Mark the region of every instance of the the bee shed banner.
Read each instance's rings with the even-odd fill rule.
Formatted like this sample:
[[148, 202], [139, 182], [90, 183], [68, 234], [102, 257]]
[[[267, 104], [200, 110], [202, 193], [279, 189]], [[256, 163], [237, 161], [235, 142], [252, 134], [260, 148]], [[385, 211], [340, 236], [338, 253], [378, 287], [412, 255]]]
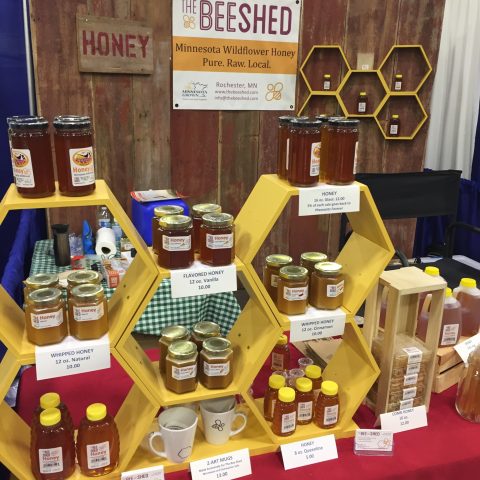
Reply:
[[173, 109], [263, 110], [293, 110], [295, 106], [295, 92], [298, 56], [298, 41], [301, 6], [301, 0], [235, 0], [231, 1], [191, 0], [172, 0]]

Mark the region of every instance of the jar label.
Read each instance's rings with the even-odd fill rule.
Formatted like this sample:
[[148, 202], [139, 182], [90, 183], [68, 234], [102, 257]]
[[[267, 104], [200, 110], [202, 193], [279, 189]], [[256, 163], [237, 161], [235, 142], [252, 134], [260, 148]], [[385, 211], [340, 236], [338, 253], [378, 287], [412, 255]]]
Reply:
[[189, 251], [191, 248], [191, 235], [183, 236], [172, 236], [162, 235], [162, 245], [164, 250], [171, 251]]
[[332, 298], [337, 297], [343, 293], [344, 289], [344, 280], [343, 280], [338, 283], [334, 285], [327, 285], [326, 292], [327, 297]]
[[36, 329], [40, 329], [56, 327], [62, 324], [64, 320], [63, 309], [62, 307], [56, 311], [42, 314], [31, 313], [31, 321], [32, 327]]
[[402, 400], [406, 400], [415, 398], [417, 395], [417, 387], [412, 387], [404, 389], [403, 390]]
[[86, 186], [95, 183], [95, 172], [94, 165], [93, 148], [91, 147], [75, 148], [69, 149], [70, 167], [73, 186]]
[[365, 113], [366, 111], [366, 102], [359, 102], [358, 105], [358, 112], [361, 113]]
[[401, 90], [402, 86], [402, 82], [400, 81], [395, 81], [394, 86], [394, 90], [399, 91]]
[[398, 133], [398, 125], [394, 124], [392, 125], [390, 125], [390, 134], [393, 135], [397, 135]]
[[313, 403], [314, 402], [311, 401], [307, 402], [299, 402], [298, 405], [298, 420], [307, 421], [311, 420], [312, 419], [313, 409]]
[[407, 365], [405, 373], [406, 373], [406, 375], [418, 374], [420, 372], [421, 364], [422, 363], [413, 363], [415, 364], [411, 364]]
[[44, 449], [39, 449], [39, 465], [40, 473], [43, 474], [58, 473], [63, 471], [63, 456], [62, 447], [58, 447], [54, 448]]
[[11, 148], [11, 154], [12, 168], [16, 186], [23, 188], [31, 188], [35, 187], [35, 182], [32, 165], [31, 158], [31, 154], [29, 149], [21, 149]]
[[308, 295], [308, 286], [304, 286], [306, 287], [296, 287], [292, 288], [288, 287], [284, 287], [283, 292], [283, 298], [288, 301], [304, 301], [307, 299]]
[[272, 287], [277, 287], [278, 285], [278, 280], [279, 276], [275, 274], [272, 274], [271, 277], [271, 281], [270, 283]]
[[405, 375], [404, 378], [404, 386], [414, 385], [417, 383], [418, 379], [418, 374], [413, 374], [409, 375]]
[[204, 360], [203, 366], [204, 374], [208, 376], [217, 377], [227, 376], [230, 372], [230, 361], [224, 362], [226, 363], [221, 363], [211, 364]]
[[336, 405], [330, 406], [326, 406], [324, 412], [324, 425], [332, 425], [337, 423], [338, 419], [338, 412], [339, 408], [338, 404]]
[[289, 164], [290, 150], [290, 138], [287, 138], [286, 145], [286, 154], [285, 152], [286, 158], [286, 170], [288, 173], [289, 168]]
[[282, 433], [286, 433], [294, 431], [296, 427], [296, 412], [291, 412], [293, 413], [287, 413], [282, 415], [282, 420], [281, 431]]
[[172, 377], [176, 380], [184, 380], [192, 378], [195, 378], [197, 375], [197, 365], [195, 362], [195, 364], [183, 367], [178, 367], [172, 366]]
[[323, 84], [323, 89], [326, 90], [330, 90], [331, 86], [331, 82], [329, 80], [325, 80]]
[[408, 357], [407, 362], [407, 364], [416, 363], [418, 363], [422, 361], [422, 351], [416, 347], [405, 347], [407, 348], [403, 348], [403, 351], [407, 353]]
[[206, 234], [206, 244], [207, 248], [212, 249], [225, 249], [233, 247], [233, 232], [228, 234], [222, 234], [218, 235]]
[[99, 320], [104, 314], [104, 302], [102, 302], [98, 305], [94, 306], [73, 306], [73, 310], [74, 320], [79, 322], [86, 321], [92, 321]]
[[86, 446], [87, 454], [87, 461], [88, 469], [95, 469], [104, 467], [110, 465], [110, 451], [109, 442], [107, 441], [101, 443], [88, 445]]
[[310, 176], [318, 176], [320, 172], [320, 160], [321, 142], [316, 142], [318, 143], [312, 143], [311, 148], [310, 174]]
[[450, 324], [448, 325], [444, 325], [442, 332], [441, 345], [441, 346], [445, 346], [454, 345], [456, 344], [458, 338], [459, 328], [459, 324]]
[[409, 408], [413, 408], [413, 404], [414, 404], [413, 398], [411, 399], [405, 400], [401, 400], [399, 405], [399, 409], [401, 410]]
[[271, 357], [271, 363], [272, 369], [279, 370], [284, 370], [284, 355], [281, 354], [276, 352], [272, 352]]

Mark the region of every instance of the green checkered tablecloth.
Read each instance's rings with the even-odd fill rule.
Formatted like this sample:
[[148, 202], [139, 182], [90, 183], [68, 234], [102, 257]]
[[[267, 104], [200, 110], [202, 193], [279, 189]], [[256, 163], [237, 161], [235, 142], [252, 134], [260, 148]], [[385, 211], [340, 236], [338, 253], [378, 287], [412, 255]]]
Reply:
[[[207, 320], [216, 322], [221, 326], [222, 334], [227, 335], [240, 313], [240, 307], [232, 292], [174, 299], [171, 296], [170, 279], [165, 279], [148, 305], [135, 327], [134, 331], [140, 333], [158, 335], [165, 326], [175, 324], [180, 324], [189, 328], [199, 321]], [[38, 273], [59, 273], [70, 269], [70, 267], [56, 267], [53, 255], [53, 240], [41, 240], [36, 242], [31, 265], [30, 275]], [[106, 297], [109, 298], [113, 295], [114, 289], [106, 287], [104, 283]]]

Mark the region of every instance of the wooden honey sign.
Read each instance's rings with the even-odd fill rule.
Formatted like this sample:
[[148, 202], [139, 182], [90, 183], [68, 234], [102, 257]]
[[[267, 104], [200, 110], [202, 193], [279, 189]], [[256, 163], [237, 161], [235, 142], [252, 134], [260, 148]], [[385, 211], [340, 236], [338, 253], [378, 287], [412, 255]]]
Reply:
[[80, 72], [148, 74], [153, 73], [153, 29], [140, 22], [125, 20], [115, 18], [77, 15], [76, 19], [77, 33], [78, 67]]

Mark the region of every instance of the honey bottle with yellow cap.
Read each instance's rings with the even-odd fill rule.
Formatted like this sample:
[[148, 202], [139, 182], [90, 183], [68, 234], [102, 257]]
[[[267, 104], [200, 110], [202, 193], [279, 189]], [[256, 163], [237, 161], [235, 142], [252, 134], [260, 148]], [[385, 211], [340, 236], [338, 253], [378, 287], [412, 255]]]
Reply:
[[400, 119], [398, 114], [392, 114], [389, 122], [388, 129], [388, 136], [393, 137], [398, 137], [400, 134]]
[[276, 403], [278, 399], [278, 393], [280, 388], [285, 387], [285, 383], [286, 381], [284, 376], [276, 374], [274, 374], [269, 377], [268, 386], [264, 398], [264, 416], [266, 420], [271, 421], [273, 420], [273, 414]]
[[460, 303], [462, 308], [462, 336], [473, 336], [479, 332], [480, 314], [480, 289], [477, 288], [476, 280], [471, 278], [462, 278], [458, 287], [454, 289], [453, 293], [454, 295]]
[[314, 421], [317, 426], [323, 429], [333, 428], [338, 423], [340, 410], [338, 391], [338, 384], [332, 381], [322, 381], [321, 390], [316, 403]]
[[296, 416], [297, 406], [295, 400], [295, 390], [290, 387], [283, 387], [278, 390], [278, 399], [275, 405], [274, 409], [272, 425], [272, 430], [274, 434], [283, 437], [292, 435], [296, 429]]
[[366, 92], [363, 91], [359, 93], [359, 94], [357, 102], [357, 114], [367, 114], [368, 106], [368, 97]]
[[86, 412], [86, 416], [81, 420], [78, 431], [76, 448], [78, 461], [81, 472], [87, 476], [98, 476], [105, 475], [113, 471], [117, 467], [119, 460], [120, 443], [118, 430], [114, 418], [108, 414], [106, 406], [101, 403], [94, 403], [87, 407]]
[[273, 371], [286, 370], [290, 369], [290, 351], [288, 343], [288, 339], [286, 335], [282, 334], [279, 338], [275, 346], [272, 351], [271, 356], [271, 368]]
[[312, 382], [310, 379], [303, 377], [296, 379], [295, 385], [296, 393], [297, 415], [297, 425], [305, 425], [311, 423], [313, 418], [314, 402], [314, 394], [312, 388]]
[[305, 377], [312, 381], [312, 388], [314, 395], [315, 402], [316, 401], [320, 392], [322, 381], [322, 368], [317, 365], [308, 365], [305, 369]]
[[62, 480], [67, 478], [73, 474], [75, 469], [75, 446], [73, 437], [62, 418], [62, 414], [58, 408], [47, 408], [40, 413], [39, 422], [33, 426], [31, 433], [30, 452], [31, 464], [31, 468], [34, 478], [38, 480]]
[[59, 394], [55, 392], [47, 392], [40, 397], [39, 406], [35, 409], [32, 425], [32, 432], [33, 434], [34, 425], [38, 425], [40, 417], [41, 412], [49, 408], [57, 408], [60, 410], [61, 414], [66, 426], [73, 436], [74, 430], [73, 423], [71, 415], [66, 404], [62, 402]]

